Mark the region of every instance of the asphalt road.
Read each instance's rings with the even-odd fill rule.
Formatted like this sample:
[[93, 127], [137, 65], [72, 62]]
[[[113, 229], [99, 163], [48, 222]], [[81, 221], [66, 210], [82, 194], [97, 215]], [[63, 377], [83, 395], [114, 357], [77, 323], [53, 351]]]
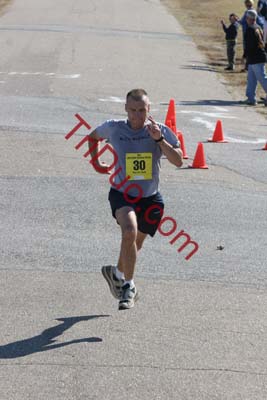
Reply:
[[[0, 39], [2, 54], [0, 72], [0, 222], [0, 275], [1, 279], [0, 304], [0, 400], [73, 399], [204, 399], [267, 399], [266, 312], [267, 299], [266, 236], [267, 152], [260, 150], [267, 139], [265, 116], [239, 104], [226, 90], [223, 80], [208, 68], [194, 44], [159, 0], [143, 0], [53, 1], [16, 0], [1, 18]], [[159, 234], [152, 240], [147, 240], [138, 262], [136, 281], [141, 293], [140, 302], [129, 312], [119, 312], [99, 273], [102, 265], [116, 262], [120, 236], [107, 204], [108, 178], [96, 174], [74, 146], [87, 131], [81, 128], [69, 142], [63, 138], [76, 124], [75, 113], [81, 114], [93, 127], [107, 119], [124, 117], [124, 94], [133, 87], [145, 87], [151, 96], [153, 117], [163, 122], [169, 98], [176, 99], [178, 127], [184, 134], [189, 160], [179, 170], [162, 160], [161, 190], [166, 202], [166, 214], [177, 220], [177, 232], [183, 228], [199, 245], [199, 251], [188, 261], [184, 260], [188, 251], [177, 252], [178, 245], [170, 245], [170, 239]], [[203, 143], [209, 170], [193, 170], [186, 168], [192, 161], [197, 143], [209, 139], [218, 118], [223, 120], [224, 133], [230, 143], [225, 144]]]

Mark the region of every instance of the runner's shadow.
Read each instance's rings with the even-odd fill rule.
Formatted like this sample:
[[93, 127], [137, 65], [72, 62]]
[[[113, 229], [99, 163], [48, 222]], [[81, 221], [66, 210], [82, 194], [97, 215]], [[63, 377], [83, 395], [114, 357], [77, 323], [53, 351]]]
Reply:
[[88, 316], [84, 316], [64, 318], [59, 318], [55, 320], [63, 322], [62, 323], [54, 327], [49, 328], [45, 330], [40, 334], [36, 336], [26, 339], [7, 344], [7, 345], [0, 346], [0, 359], [9, 359], [23, 357], [27, 356], [31, 354], [45, 351], [67, 346], [68, 345], [87, 342], [87, 343], [102, 342], [102, 339], [98, 337], [92, 337], [72, 340], [67, 342], [52, 344], [56, 341], [55, 338], [60, 336], [74, 325], [82, 321], [87, 321], [92, 319], [105, 317], [109, 317], [109, 315], [92, 315]]

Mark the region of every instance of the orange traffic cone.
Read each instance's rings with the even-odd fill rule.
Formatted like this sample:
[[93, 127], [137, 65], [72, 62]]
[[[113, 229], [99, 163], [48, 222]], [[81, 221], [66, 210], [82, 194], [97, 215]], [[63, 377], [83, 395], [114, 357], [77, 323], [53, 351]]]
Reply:
[[265, 145], [262, 149], [263, 150], [267, 150], [267, 141]]
[[224, 138], [222, 125], [222, 121], [220, 120], [218, 120], [216, 124], [216, 125], [213, 136], [211, 139], [208, 139], [208, 142], [227, 143], [227, 142]]
[[166, 120], [165, 123], [166, 126], [172, 130], [172, 124], [171, 120]]
[[165, 124], [175, 135], [176, 137], [177, 135], [176, 128], [169, 119]]
[[[165, 125], [166, 125], [171, 129], [172, 129], [175, 134], [176, 134], [176, 117], [175, 104], [175, 100], [173, 99], [171, 99], [169, 103], [169, 105], [165, 121]], [[171, 126], [167, 124], [170, 122], [169, 121], [171, 122]]]
[[188, 159], [188, 155], [187, 155], [185, 146], [184, 139], [182, 132], [177, 132], [177, 137], [180, 142], [181, 146], [181, 149], [183, 153], [183, 159]]
[[193, 168], [208, 169], [208, 167], [206, 164], [204, 152], [204, 148], [203, 143], [199, 142], [198, 145], [192, 165], [189, 165], [189, 168]]

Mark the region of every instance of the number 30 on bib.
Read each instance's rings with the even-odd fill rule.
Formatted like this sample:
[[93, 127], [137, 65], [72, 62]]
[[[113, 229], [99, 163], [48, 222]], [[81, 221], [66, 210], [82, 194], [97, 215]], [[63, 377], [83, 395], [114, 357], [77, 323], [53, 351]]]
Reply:
[[126, 153], [126, 175], [130, 176], [130, 180], [148, 180], [152, 179], [152, 153]]

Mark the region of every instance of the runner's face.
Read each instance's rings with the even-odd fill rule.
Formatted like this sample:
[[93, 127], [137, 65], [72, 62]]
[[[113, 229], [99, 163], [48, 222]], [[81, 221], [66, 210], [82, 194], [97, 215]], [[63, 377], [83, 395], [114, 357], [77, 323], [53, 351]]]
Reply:
[[138, 130], [143, 128], [148, 117], [150, 106], [148, 98], [144, 95], [143, 100], [137, 101], [133, 99], [130, 97], [127, 101], [125, 108], [126, 111], [128, 115], [128, 120], [133, 130]]

